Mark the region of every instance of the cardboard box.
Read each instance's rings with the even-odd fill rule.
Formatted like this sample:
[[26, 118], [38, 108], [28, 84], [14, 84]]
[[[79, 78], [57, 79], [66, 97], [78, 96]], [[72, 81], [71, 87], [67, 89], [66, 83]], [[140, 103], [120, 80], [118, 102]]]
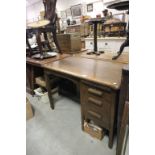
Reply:
[[103, 129], [93, 124], [89, 123], [85, 121], [84, 122], [84, 131], [93, 137], [98, 139], [101, 140], [103, 139], [104, 135]]

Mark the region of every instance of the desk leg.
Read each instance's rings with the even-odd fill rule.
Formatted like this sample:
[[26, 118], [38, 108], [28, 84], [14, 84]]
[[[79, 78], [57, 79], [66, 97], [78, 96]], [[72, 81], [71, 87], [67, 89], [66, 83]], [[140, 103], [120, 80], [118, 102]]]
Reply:
[[81, 127], [84, 132], [84, 115], [82, 111], [81, 112]]
[[113, 147], [113, 143], [114, 135], [113, 129], [109, 131], [109, 148], [112, 148]]
[[50, 103], [51, 108], [54, 109], [54, 103], [51, 91], [51, 87], [50, 78], [48, 74], [46, 72], [45, 74], [46, 86], [48, 93], [48, 95]]

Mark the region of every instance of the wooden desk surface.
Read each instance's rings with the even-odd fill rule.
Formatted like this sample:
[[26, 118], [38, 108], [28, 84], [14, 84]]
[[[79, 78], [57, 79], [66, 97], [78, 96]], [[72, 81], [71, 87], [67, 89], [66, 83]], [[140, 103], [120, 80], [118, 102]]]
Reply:
[[83, 79], [107, 86], [116, 90], [120, 88], [121, 78], [121, 74], [124, 64], [111, 62], [98, 60], [91, 59], [75, 56], [71, 56], [73, 57], [68, 57], [59, 61], [56, 61], [52, 63], [48, 63], [43, 65], [43, 67], [49, 70], [54, 71], [61, 73], [66, 74]]
[[87, 52], [89, 51], [84, 52], [77, 55], [79, 56], [84, 57], [86, 58], [100, 60], [113, 62], [127, 64], [129, 63], [129, 53], [127, 52], [122, 53], [120, 57], [116, 60], [112, 60], [112, 57], [115, 55], [111, 52], [104, 52], [106, 53], [99, 55], [101, 56], [97, 56], [93, 54], [94, 55], [88, 55]]
[[58, 54], [58, 55], [54, 57], [41, 60], [28, 57], [26, 59], [26, 63], [37, 66], [42, 67], [42, 65], [47, 63], [52, 62], [63, 59], [64, 58], [71, 56], [72, 55], [66, 54]]

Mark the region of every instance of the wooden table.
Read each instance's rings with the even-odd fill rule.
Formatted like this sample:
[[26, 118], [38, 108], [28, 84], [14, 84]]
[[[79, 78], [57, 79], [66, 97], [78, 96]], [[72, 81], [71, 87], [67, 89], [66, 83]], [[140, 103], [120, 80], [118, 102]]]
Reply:
[[35, 89], [35, 77], [39, 76], [43, 76], [44, 75], [43, 66], [44, 64], [52, 62], [63, 59], [64, 58], [71, 56], [67, 54], [59, 54], [55, 57], [54, 57], [46, 59], [41, 60], [37, 59], [35, 59], [28, 57], [26, 59], [26, 91], [31, 94], [33, 95], [34, 94], [33, 90]]
[[69, 57], [62, 59], [62, 60], [44, 64], [43, 66], [45, 70], [45, 75], [48, 93], [49, 98], [52, 109], [54, 109], [54, 106], [51, 90], [50, 78], [54, 76], [71, 80], [77, 85], [77, 89], [81, 89], [80, 90], [81, 114], [82, 128], [83, 129], [84, 120], [88, 121], [92, 120], [98, 125], [108, 130], [109, 132], [109, 147], [112, 148], [113, 144], [113, 138], [116, 125], [116, 112], [117, 108], [119, 91], [121, 82], [121, 72], [124, 64], [105, 61], [91, 59], [75, 56], [71, 56], [73, 57]]
[[105, 53], [98, 56], [99, 55], [88, 55], [87, 52], [83, 52], [77, 55], [85, 58], [86, 58], [98, 60], [108, 61], [118, 63], [128, 64], [129, 62], [129, 53], [127, 52], [122, 53], [118, 59], [114, 60], [112, 60], [112, 58], [114, 55], [114, 53], [110, 52], [105, 52]]

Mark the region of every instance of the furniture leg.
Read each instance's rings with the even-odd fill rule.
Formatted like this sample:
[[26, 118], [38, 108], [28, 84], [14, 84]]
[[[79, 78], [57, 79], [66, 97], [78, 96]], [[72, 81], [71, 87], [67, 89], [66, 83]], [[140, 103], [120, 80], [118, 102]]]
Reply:
[[54, 109], [54, 103], [51, 91], [51, 86], [49, 74], [45, 73], [46, 89], [47, 87], [48, 95], [49, 99], [51, 108]]
[[60, 54], [61, 53], [62, 55], [62, 52], [57, 39], [56, 32], [56, 26], [54, 26], [53, 30], [52, 28], [53, 39], [56, 46]]
[[84, 132], [84, 116], [82, 111], [81, 113], [81, 127]]
[[97, 52], [98, 48], [97, 50], [97, 23], [94, 23], [94, 52]]
[[41, 34], [39, 30], [37, 30], [36, 37], [38, 45], [39, 50], [41, 55], [40, 58], [43, 59], [43, 56], [42, 45], [40, 37]]
[[112, 129], [110, 129], [109, 134], [109, 145], [108, 143], [110, 149], [111, 147], [112, 149], [113, 145], [114, 133]]
[[28, 47], [29, 51], [29, 55], [31, 58], [32, 53], [32, 49], [29, 43], [27, 33], [26, 35], [26, 43]]
[[44, 37], [47, 44], [48, 49], [51, 51], [52, 51], [51, 47], [49, 43], [48, 37], [47, 36], [47, 32], [44, 32]]

